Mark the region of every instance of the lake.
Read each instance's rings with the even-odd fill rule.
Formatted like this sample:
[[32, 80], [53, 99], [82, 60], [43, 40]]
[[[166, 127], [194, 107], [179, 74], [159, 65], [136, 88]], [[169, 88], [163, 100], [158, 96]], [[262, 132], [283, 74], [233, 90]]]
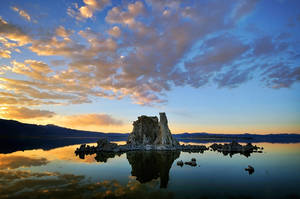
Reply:
[[[66, 146], [45, 151], [40, 149], [21, 151], [5, 154], [0, 154], [0, 198], [16, 198], [20, 199], [33, 198], [150, 198], [158, 199], [163, 198], [293, 198], [300, 198], [300, 143], [290, 144], [252, 143], [264, 148], [263, 153], [253, 153], [248, 157], [241, 154], [227, 155], [212, 151], [204, 151], [204, 153], [170, 152], [131, 152], [120, 154], [95, 154], [82, 157], [76, 156], [74, 152], [79, 145]], [[186, 165], [182, 167], [176, 165], [177, 160], [188, 161], [196, 157], [197, 167]], [[244, 169], [250, 165], [256, 170], [251, 174]], [[207, 142], [207, 146], [212, 144]]]

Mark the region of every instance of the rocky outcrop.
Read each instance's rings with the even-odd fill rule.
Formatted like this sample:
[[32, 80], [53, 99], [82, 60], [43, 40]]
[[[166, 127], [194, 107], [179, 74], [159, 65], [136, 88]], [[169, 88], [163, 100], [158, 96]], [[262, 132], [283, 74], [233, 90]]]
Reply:
[[131, 134], [129, 135], [128, 139], [127, 144], [133, 146], [138, 146], [153, 145], [160, 146], [158, 145], [169, 147], [174, 147], [179, 145], [179, 143], [172, 135], [170, 130], [168, 126], [168, 121], [165, 113], [160, 113], [160, 120], [155, 116], [156, 117], [142, 116], [138, 117], [138, 120], [134, 121], [133, 124], [133, 130]]
[[118, 152], [120, 151], [119, 147], [116, 143], [112, 143], [107, 140], [108, 139], [102, 138], [97, 141], [97, 146], [91, 146], [84, 144], [83, 144], [78, 148], [77, 148], [75, 152], [77, 153], [81, 153], [83, 152], [87, 154], [91, 154], [99, 152]]
[[237, 141], [233, 141], [230, 143], [226, 144], [217, 144], [215, 143], [210, 146], [211, 149], [215, 151], [221, 152], [225, 155], [230, 154], [230, 156], [231, 156], [236, 153], [239, 153], [245, 155], [246, 157], [250, 156], [251, 153], [256, 152], [260, 153], [262, 149], [259, 146], [258, 148], [255, 144], [254, 147], [251, 143], [245, 144], [247, 145], [242, 145], [236, 142]]
[[105, 139], [101, 139], [97, 141], [97, 146], [82, 145], [76, 149], [75, 153], [81, 157], [85, 156], [81, 153], [88, 154], [102, 152], [116, 152], [139, 151], [172, 151], [197, 152], [203, 152], [209, 149], [205, 146], [197, 145], [180, 145], [178, 141], [173, 137], [170, 130], [168, 126], [168, 121], [165, 113], [160, 113], [160, 120], [156, 117], [142, 116], [138, 117], [138, 120], [133, 122], [133, 131], [129, 136], [126, 145], [119, 145], [112, 143]]

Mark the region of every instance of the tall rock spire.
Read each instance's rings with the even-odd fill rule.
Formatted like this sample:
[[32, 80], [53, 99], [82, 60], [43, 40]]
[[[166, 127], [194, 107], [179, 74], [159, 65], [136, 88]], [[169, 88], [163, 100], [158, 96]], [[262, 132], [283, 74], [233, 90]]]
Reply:
[[170, 130], [168, 126], [168, 121], [165, 113], [160, 113], [160, 120], [159, 122], [157, 117], [142, 116], [138, 117], [138, 120], [133, 122], [133, 130], [131, 134], [129, 135], [127, 143], [133, 145], [155, 145], [174, 146], [179, 145], [178, 141], [173, 137]]
[[164, 145], [168, 145], [175, 146], [179, 144], [177, 140], [174, 138], [173, 137], [170, 130], [168, 126], [168, 121], [165, 113], [163, 112], [161, 112], [160, 114], [159, 112], [160, 118], [159, 124], [160, 128], [160, 135], [157, 137], [156, 142], [159, 144]]

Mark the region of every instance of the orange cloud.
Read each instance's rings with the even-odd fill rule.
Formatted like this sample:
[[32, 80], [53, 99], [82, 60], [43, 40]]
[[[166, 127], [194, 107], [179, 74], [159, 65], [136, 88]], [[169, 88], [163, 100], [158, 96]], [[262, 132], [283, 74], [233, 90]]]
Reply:
[[74, 3], [73, 6], [75, 8], [69, 7], [68, 6], [67, 13], [68, 15], [77, 19], [78, 20], [82, 21], [88, 18], [92, 18], [95, 12], [103, 10], [106, 6], [110, 4], [110, 0], [83, 0], [84, 6], [79, 7], [77, 3]]
[[[46, 56], [55, 55], [72, 56], [72, 55], [76, 56], [76, 55], [81, 53], [81, 49], [85, 48], [84, 47], [84, 46], [75, 43], [68, 39], [66, 39], [62, 41], [56, 38], [57, 37], [52, 37], [51, 39], [47, 40], [35, 40], [32, 42], [32, 46], [29, 47], [30, 50], [41, 56], [42, 55]], [[62, 30], [58, 30], [58, 34], [63, 35], [63, 34]]]
[[63, 26], [59, 26], [56, 30], [56, 35], [63, 38], [65, 40], [70, 40], [69, 36], [70, 38], [70, 35], [74, 32], [70, 30], [66, 30]]
[[[4, 36], [5, 36], [3, 33], [1, 37], [0, 35], [0, 43], [6, 48], [12, 48], [17, 46], [17, 44], [13, 42], [8, 41]], [[1, 16], [0, 19], [1, 21]]]
[[8, 106], [10, 107], [5, 107], [1, 109], [0, 116], [9, 119], [23, 119], [42, 118], [50, 118], [54, 116], [56, 114], [53, 112], [45, 110], [31, 109], [24, 107], [20, 107]]
[[93, 11], [92, 7], [86, 6], [82, 6], [79, 10], [81, 15], [85, 18], [91, 18], [93, 15]]
[[0, 57], [5, 58], [9, 58], [12, 56], [10, 54], [12, 53], [8, 50], [4, 50], [0, 49]]
[[77, 115], [63, 116], [62, 118], [62, 122], [61, 122], [64, 126], [77, 127], [97, 126], [119, 126], [123, 125], [123, 122], [120, 120], [116, 119], [109, 115], [105, 114], [80, 114], [82, 115]]
[[51, 105], [59, 104], [61, 103], [50, 101], [46, 101], [35, 99], [30, 98], [25, 96], [24, 94], [11, 92], [0, 92], [0, 104], [3, 110], [4, 109], [8, 108], [5, 106], [9, 105], [20, 106], [36, 106], [44, 104]]
[[31, 42], [32, 40], [28, 35], [23, 32], [20, 28], [14, 25], [10, 24], [4, 20], [0, 17], [0, 36], [4, 37], [7, 39], [17, 42], [19, 46], [22, 46], [26, 44]]
[[110, 0], [83, 0], [83, 1], [85, 4], [86, 5], [81, 7], [80, 6], [79, 11], [82, 17], [86, 18], [90, 18], [92, 17], [94, 12], [97, 11], [101, 10], [107, 5], [110, 3]]

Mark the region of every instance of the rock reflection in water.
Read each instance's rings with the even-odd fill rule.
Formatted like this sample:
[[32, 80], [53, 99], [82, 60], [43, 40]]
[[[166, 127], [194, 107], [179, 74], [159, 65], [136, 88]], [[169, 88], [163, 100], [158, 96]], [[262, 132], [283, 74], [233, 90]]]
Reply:
[[[99, 152], [97, 153], [96, 154], [96, 155], [94, 159], [98, 162], [102, 162], [106, 163], [108, 159], [112, 158], [112, 159], [116, 156], [120, 156], [124, 153], [122, 152], [117, 152], [119, 153], [111, 152]], [[76, 156], [79, 156], [80, 159], [85, 159], [86, 155], [93, 155], [91, 154], [86, 154], [83, 152], [79, 152], [81, 153], [77, 153]]]
[[[126, 153], [127, 159], [132, 168], [131, 175], [136, 177], [136, 178], [140, 183], [144, 183], [152, 181], [154, 179], [160, 178], [160, 188], [166, 188], [168, 183], [169, 177], [169, 171], [173, 163], [180, 155], [180, 151], [131, 151]], [[123, 154], [122, 152], [114, 153], [116, 152], [100, 152], [96, 153], [95, 160], [98, 162], [106, 162], [110, 158], [114, 158], [115, 156], [119, 156]], [[84, 159], [86, 154], [84, 153], [76, 153], [82, 159]]]
[[166, 188], [168, 184], [169, 178], [169, 171], [175, 159], [177, 159], [180, 155], [180, 151], [137, 151], [133, 152], [126, 152], [127, 158], [132, 168], [131, 172], [132, 176], [136, 176], [136, 179], [141, 183], [145, 183], [150, 181], [154, 179], [160, 178], [160, 187], [162, 188]]
[[224, 156], [228, 156], [229, 155], [231, 157], [236, 154], [239, 154], [248, 158], [249, 157], [252, 155], [250, 154], [254, 152], [231, 152], [223, 151], [221, 152]]
[[122, 153], [106, 152], [101, 152], [103, 153], [99, 152], [101, 153], [96, 153], [95, 160], [98, 162], [108, 162], [106, 161], [110, 158], [114, 158], [116, 156], [121, 156], [122, 154]]

